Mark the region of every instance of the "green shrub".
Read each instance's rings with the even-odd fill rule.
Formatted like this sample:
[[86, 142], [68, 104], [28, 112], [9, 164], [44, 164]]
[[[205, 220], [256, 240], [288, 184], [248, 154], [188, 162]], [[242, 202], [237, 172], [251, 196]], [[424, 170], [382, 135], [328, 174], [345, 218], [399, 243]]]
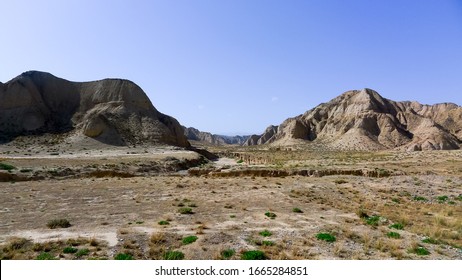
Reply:
[[70, 222], [66, 219], [52, 219], [54, 220], [50, 220], [47, 224], [47, 227], [51, 229], [60, 228], [67, 228], [71, 226]]
[[259, 236], [260, 235], [264, 237], [268, 237], [272, 235], [272, 233], [270, 231], [266, 230], [259, 232]]
[[123, 253], [119, 253], [113, 258], [116, 260], [132, 260], [134, 259], [132, 255]]
[[273, 219], [278, 216], [274, 213], [268, 211], [268, 212], [265, 213], [265, 217], [266, 216], [270, 218]]
[[85, 249], [81, 249], [79, 250], [74, 254], [78, 257], [85, 256], [85, 255], [89, 255], [90, 252], [89, 249], [83, 248]]
[[163, 259], [166, 260], [183, 260], [184, 258], [184, 253], [183, 253], [179, 251], [168, 251], [163, 255]]
[[244, 162], [241, 158], [240, 160], [237, 160], [237, 163], [240, 164]]
[[373, 216], [372, 216], [368, 218], [366, 218], [366, 223], [369, 225], [374, 226], [378, 226], [380, 220], [380, 216], [376, 215], [375, 215]]
[[424, 201], [424, 202], [429, 200], [424, 197], [420, 196], [414, 196], [413, 200], [414, 199], [416, 201]]
[[400, 238], [400, 234], [396, 232], [388, 232], [387, 235], [387, 237], [391, 238], [398, 239]]
[[404, 228], [404, 226], [400, 223], [395, 223], [389, 226], [389, 228], [391, 228], [399, 230], [403, 230]]
[[441, 202], [442, 203], [448, 200], [448, 196], [444, 195], [445, 196], [438, 196], [437, 198], [438, 202]]
[[54, 256], [47, 252], [43, 252], [37, 256], [36, 259], [37, 260], [56, 260], [56, 258]]
[[422, 240], [423, 243], [432, 244], [436, 244], [440, 243], [436, 240], [431, 238], [426, 238]]
[[292, 212], [297, 213], [303, 213], [303, 211], [299, 208], [296, 207], [292, 209]]
[[417, 246], [419, 247], [412, 248], [410, 251], [410, 253], [414, 253], [414, 254], [422, 256], [425, 255], [429, 255], [430, 253], [426, 248], [422, 246]]
[[261, 242], [263, 246], [274, 246], [274, 242], [272, 241], [264, 240]]
[[234, 257], [235, 252], [236, 251], [232, 249], [229, 249], [221, 251], [221, 254], [222, 258], [226, 259], [230, 259], [233, 255]]
[[323, 240], [327, 242], [334, 242], [336, 241], [336, 237], [328, 233], [318, 233], [316, 236], [317, 239], [319, 240]]
[[244, 251], [241, 256], [241, 259], [244, 260], [266, 260], [267, 258], [263, 251], [254, 250], [252, 251]]
[[1, 162], [0, 163], [0, 170], [4, 170], [9, 171], [16, 169], [16, 167], [12, 165]]
[[169, 222], [164, 220], [160, 221], [157, 223], [160, 225], [169, 225]]
[[179, 213], [184, 214], [192, 214], [194, 213], [191, 208], [185, 207], [184, 208], [180, 208], [178, 211]]
[[73, 254], [77, 252], [78, 250], [77, 248], [71, 247], [67, 247], [63, 249], [63, 253], [68, 254]]
[[182, 242], [185, 246], [186, 245], [193, 243], [196, 241], [197, 241], [198, 237], [196, 236], [188, 236], [184, 238], [183, 237]]

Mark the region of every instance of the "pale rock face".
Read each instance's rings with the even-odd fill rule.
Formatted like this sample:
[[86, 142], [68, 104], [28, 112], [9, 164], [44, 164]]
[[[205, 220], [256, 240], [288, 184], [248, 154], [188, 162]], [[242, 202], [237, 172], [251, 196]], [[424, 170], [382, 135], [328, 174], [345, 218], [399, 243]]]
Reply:
[[302, 115], [285, 120], [276, 130], [276, 134], [266, 132], [259, 136], [254, 136], [245, 143], [249, 145], [266, 144], [283, 145], [287, 143], [291, 143], [290, 139], [298, 139], [322, 142], [332, 149], [361, 150], [401, 149], [408, 150], [422, 150], [459, 149], [462, 138], [462, 107], [449, 103], [439, 104], [431, 106], [420, 104], [416, 102], [395, 102], [382, 97], [376, 92], [370, 89], [364, 89], [359, 91], [355, 90], [346, 92], [330, 101], [320, 105]]
[[93, 138], [105, 143], [115, 145], [120, 145], [144, 143], [149, 144], [165, 144], [183, 147], [188, 147], [189, 143], [183, 134], [183, 130], [178, 122], [173, 118], [157, 111], [141, 88], [129, 80], [109, 79], [91, 82], [71, 82], [43, 72], [29, 71], [0, 86], [0, 136], [11, 140], [20, 135], [71, 132]]

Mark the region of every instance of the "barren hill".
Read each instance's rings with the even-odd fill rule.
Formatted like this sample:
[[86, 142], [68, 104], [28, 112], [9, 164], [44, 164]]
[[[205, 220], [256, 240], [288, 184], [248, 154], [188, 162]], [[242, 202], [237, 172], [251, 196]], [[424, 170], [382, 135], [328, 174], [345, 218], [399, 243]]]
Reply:
[[89, 137], [110, 145], [145, 144], [166, 144], [184, 147], [188, 147], [189, 143], [184, 135], [183, 130], [177, 120], [156, 110], [142, 89], [131, 81], [118, 79], [108, 79], [90, 82], [73, 82], [56, 77], [48, 73], [33, 71], [24, 73], [8, 82], [0, 85], [0, 136], [2, 141], [10, 141], [19, 136], [29, 135], [58, 134], [66, 133], [71, 137]]
[[188, 140], [202, 142], [207, 144], [216, 145], [243, 145], [249, 136], [229, 136], [213, 134], [206, 132], [199, 131], [198, 129], [191, 127], [188, 128], [184, 127], [185, 135]]
[[433, 105], [423, 105], [416, 102], [397, 102], [383, 98], [376, 92], [370, 89], [349, 91], [296, 117], [288, 119], [278, 126], [271, 126], [261, 135], [253, 135], [246, 141], [245, 145], [271, 144], [280, 145], [292, 144], [302, 140], [320, 143], [329, 148], [353, 150], [371, 150], [394, 149], [417, 150], [442, 150], [459, 149], [462, 138], [462, 107], [449, 103]]

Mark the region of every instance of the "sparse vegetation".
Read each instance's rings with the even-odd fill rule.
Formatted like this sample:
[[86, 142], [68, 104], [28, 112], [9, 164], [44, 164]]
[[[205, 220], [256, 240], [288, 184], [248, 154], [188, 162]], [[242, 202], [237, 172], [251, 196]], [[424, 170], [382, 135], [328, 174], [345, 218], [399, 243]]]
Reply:
[[196, 236], [188, 236], [182, 239], [182, 241], [183, 245], [187, 245], [195, 242], [196, 240], [197, 242], [198, 237]]
[[429, 200], [428, 199], [424, 197], [420, 196], [414, 196], [413, 200], [414, 199], [416, 201], [421, 201], [425, 202]]
[[73, 254], [77, 252], [78, 250], [77, 248], [71, 247], [67, 247], [63, 249], [63, 253], [68, 254]]
[[296, 207], [292, 209], [292, 212], [297, 213], [303, 213], [303, 211], [299, 208]]
[[89, 249], [85, 248], [83, 249], [78, 250], [75, 254], [75, 256], [79, 257], [87, 255], [89, 255], [90, 252]]
[[316, 237], [318, 240], [322, 240], [328, 242], [334, 242], [336, 241], [336, 237], [332, 235], [329, 233], [318, 233], [316, 236]]
[[266, 240], [264, 240], [261, 242], [263, 246], [274, 246], [275, 243], [272, 241]]
[[372, 226], [376, 226], [375, 227], [379, 225], [379, 222], [381, 217], [377, 215], [372, 216], [367, 218], [365, 218], [367, 224]]
[[266, 216], [272, 219], [274, 219], [278, 216], [274, 213], [272, 212], [267, 211], [269, 212], [265, 212], [265, 216]]
[[228, 259], [232, 258], [235, 254], [235, 250], [231, 249], [227, 249], [222, 251], [221, 252], [221, 257], [224, 259]]
[[193, 208], [184, 207], [179, 209], [178, 208], [178, 212], [181, 214], [194, 214], [193, 210], [191, 209]]
[[241, 256], [241, 259], [244, 260], [266, 260], [267, 258], [267, 257], [264, 252], [257, 250], [254, 250], [250, 251], [244, 251]]
[[404, 226], [400, 223], [395, 223], [391, 225], [390, 224], [389, 228], [400, 230], [403, 230], [404, 228]]
[[60, 228], [67, 228], [71, 226], [71, 223], [66, 219], [52, 219], [54, 220], [50, 220], [47, 224], [47, 227], [51, 229]]
[[169, 225], [170, 223], [168, 221], [162, 220], [157, 223], [160, 225]]
[[113, 258], [116, 260], [134, 260], [133, 256], [130, 254], [123, 253], [119, 253]]
[[0, 170], [12, 171], [12, 170], [16, 169], [16, 167], [12, 165], [2, 162], [0, 162]]
[[422, 256], [429, 255], [430, 253], [425, 247], [418, 245], [415, 246], [409, 250], [409, 252], [417, 255]]
[[400, 238], [400, 234], [396, 232], [388, 232], [387, 235], [387, 237], [391, 238], [398, 239]]
[[185, 256], [183, 255], [185, 254], [180, 251], [168, 251], [163, 255], [163, 259], [166, 260], [183, 260]]
[[56, 258], [51, 254], [47, 252], [43, 252], [39, 254], [36, 258], [36, 260], [56, 260]]
[[272, 235], [272, 233], [270, 231], [266, 230], [259, 232], [259, 236], [260, 235], [264, 237], [268, 237]]

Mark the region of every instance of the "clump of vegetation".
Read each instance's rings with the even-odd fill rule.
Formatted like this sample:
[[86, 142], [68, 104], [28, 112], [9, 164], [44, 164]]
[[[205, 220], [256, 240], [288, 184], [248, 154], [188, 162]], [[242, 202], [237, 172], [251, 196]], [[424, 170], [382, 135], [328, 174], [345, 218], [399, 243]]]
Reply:
[[157, 223], [160, 225], [169, 225], [170, 223], [168, 221], [162, 220]]
[[274, 242], [272, 241], [266, 240], [264, 240], [261, 242], [263, 246], [274, 246]]
[[56, 258], [51, 254], [47, 252], [43, 252], [39, 254], [36, 258], [36, 260], [56, 260]]
[[374, 215], [365, 219], [367, 224], [373, 226], [378, 226], [380, 220], [380, 216], [376, 215]]
[[196, 241], [197, 241], [198, 237], [196, 236], [188, 236], [184, 238], [183, 237], [182, 242], [185, 246], [186, 245], [193, 243]]
[[231, 249], [228, 249], [221, 251], [221, 257], [224, 259], [229, 259], [235, 255], [235, 250]]
[[421, 201], [425, 202], [429, 200], [428, 199], [424, 197], [420, 196], [414, 196], [413, 200], [414, 199], [416, 201]]
[[400, 238], [400, 234], [396, 232], [388, 232], [387, 235], [387, 237], [391, 238], [398, 239]]
[[400, 199], [396, 198], [392, 198], [392, 202], [399, 204], [400, 203]]
[[66, 247], [63, 249], [63, 253], [68, 254], [73, 254], [77, 252], [78, 250], [77, 248], [73, 247]]
[[318, 233], [316, 236], [317, 239], [319, 240], [323, 240], [330, 243], [336, 241], [336, 237], [328, 233]]
[[86, 256], [84, 255], [89, 255], [90, 251], [87, 249], [86, 248], [78, 250], [75, 254], [77, 257]]
[[268, 237], [272, 235], [272, 233], [270, 231], [266, 230], [259, 232], [259, 236], [260, 235], [264, 237]]
[[60, 228], [67, 228], [71, 226], [71, 223], [66, 219], [52, 219], [54, 220], [50, 220], [47, 224], [47, 227], [51, 229]]
[[400, 230], [403, 230], [404, 228], [404, 226], [400, 223], [395, 223], [391, 225], [390, 224], [389, 228]]
[[166, 251], [168, 252], [164, 253], [163, 258], [165, 260], [183, 260], [184, 258], [184, 253], [183, 253], [180, 251]]
[[418, 245], [415, 246], [411, 249], [409, 251], [410, 253], [414, 253], [414, 254], [422, 256], [427, 255], [431, 254], [430, 253], [425, 247]]
[[444, 195], [445, 196], [438, 196], [437, 198], [438, 202], [442, 203], [447, 201], [448, 200], [448, 196]]
[[370, 217], [369, 216], [365, 210], [361, 208], [359, 209], [358, 209], [357, 213], [358, 217], [362, 219], [366, 219]]
[[116, 260], [132, 260], [134, 259], [132, 255], [130, 254], [123, 253], [119, 253], [113, 258]]
[[244, 251], [241, 256], [241, 259], [244, 260], [266, 260], [267, 258], [264, 252], [257, 250], [253, 250], [251, 251]]
[[179, 209], [178, 208], [178, 212], [182, 214], [194, 214], [193, 210], [191, 209], [193, 208], [184, 207]]
[[426, 238], [422, 240], [423, 243], [432, 244], [436, 244], [440, 243], [436, 240], [432, 238]]
[[276, 219], [274, 218], [277, 217], [277, 215], [275, 213], [267, 211], [265, 214], [265, 216], [266, 216], [272, 219]]
[[236, 162], [239, 164], [240, 164], [244, 162], [242, 159], [241, 159]]
[[292, 212], [297, 213], [303, 213], [303, 211], [299, 208], [296, 207], [292, 209]]
[[344, 184], [349, 182], [347, 181], [342, 179], [338, 179], [334, 181], [336, 184]]
[[9, 171], [16, 169], [16, 167], [12, 165], [6, 163], [0, 162], [0, 170], [4, 170]]
[[462, 201], [462, 194], [460, 195], [456, 198], [456, 199], [460, 201]]

